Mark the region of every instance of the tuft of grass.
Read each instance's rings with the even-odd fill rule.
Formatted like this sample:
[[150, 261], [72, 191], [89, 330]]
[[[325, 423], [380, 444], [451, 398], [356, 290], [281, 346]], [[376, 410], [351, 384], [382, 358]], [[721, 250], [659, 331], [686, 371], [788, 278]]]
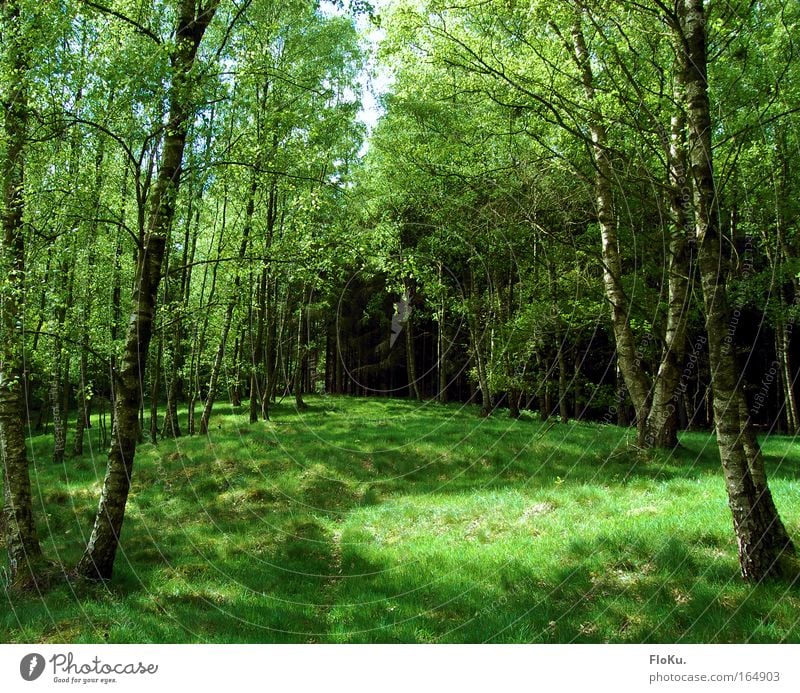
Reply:
[[[309, 409], [299, 412], [287, 403], [274, 406], [271, 421], [248, 425], [246, 408], [219, 412], [209, 437], [187, 437], [139, 446], [114, 579], [104, 586], [81, 582], [64, 576], [81, 555], [92, 522], [105, 468], [104, 454], [91, 431], [85, 456], [53, 466], [51, 438], [41, 435], [29, 439], [36, 517], [47, 558], [57, 564], [41, 594], [4, 590], [0, 637], [3, 642], [505, 642], [797, 642], [800, 638], [797, 560], [787, 560], [786, 579], [756, 586], [742, 583], [714, 438], [701, 432], [684, 433], [677, 451], [640, 453], [633, 448], [630, 430], [587, 423], [544, 424], [529, 415], [513, 422], [499, 413], [484, 419], [473, 406], [424, 404], [402, 400], [308, 397]], [[792, 536], [800, 538], [800, 450], [792, 439], [774, 435], [763, 442], [775, 501]]]

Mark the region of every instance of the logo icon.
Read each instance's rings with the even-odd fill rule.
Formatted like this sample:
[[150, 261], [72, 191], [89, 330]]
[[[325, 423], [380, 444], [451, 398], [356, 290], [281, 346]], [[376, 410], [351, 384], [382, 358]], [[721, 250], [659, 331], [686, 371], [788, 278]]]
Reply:
[[33, 681], [39, 678], [43, 672], [45, 667], [45, 660], [43, 656], [37, 653], [32, 653], [24, 656], [20, 663], [20, 673], [23, 679], [27, 681]]

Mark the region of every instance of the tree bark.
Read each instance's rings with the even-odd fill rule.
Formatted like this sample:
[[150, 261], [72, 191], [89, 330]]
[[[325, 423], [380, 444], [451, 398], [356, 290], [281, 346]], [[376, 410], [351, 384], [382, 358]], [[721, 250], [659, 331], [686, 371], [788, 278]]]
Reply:
[[174, 214], [186, 137], [192, 114], [190, 98], [192, 84], [190, 74], [199, 44], [217, 8], [218, 0], [212, 0], [204, 7], [193, 0], [181, 0], [176, 29], [176, 43], [171, 55], [172, 81], [169, 92], [169, 117], [157, 181], [153, 191], [145, 241], [138, 255], [136, 279], [124, 352], [116, 378], [117, 388], [114, 404], [115, 416], [107, 468], [95, 521], [86, 549], [77, 566], [78, 573], [89, 578], [111, 579], [131, 481], [135, 450], [139, 434], [138, 412], [143, 400], [140, 385], [144, 376], [167, 237]]
[[[797, 402], [794, 392], [794, 380], [789, 353], [789, 348], [791, 333], [786, 322], [781, 318], [775, 328], [776, 357], [779, 369], [785, 407], [785, 412], [787, 423], [787, 431], [789, 435], [796, 435], [800, 429], [800, 419]], [[785, 310], [783, 306], [778, 310]]]
[[302, 396], [303, 392], [303, 384], [304, 380], [303, 376], [307, 357], [308, 332], [307, 319], [306, 288], [304, 285], [302, 292], [298, 316], [298, 324], [296, 354], [296, 361], [292, 387], [295, 400], [295, 407], [299, 412], [307, 408]]
[[480, 332], [480, 328], [474, 316], [468, 315], [468, 322], [470, 337], [470, 346], [475, 365], [478, 384], [481, 394], [481, 416], [489, 416], [493, 410], [493, 401], [485, 366], [485, 357], [482, 342], [483, 336]]
[[637, 356], [636, 342], [629, 320], [630, 306], [622, 284], [622, 265], [618, 242], [612, 184], [613, 174], [607, 151], [607, 134], [600, 107], [596, 104], [594, 81], [590, 56], [583, 33], [580, 10], [576, 14], [572, 29], [573, 49], [581, 74], [581, 79], [586, 99], [589, 105], [589, 124], [593, 145], [592, 149], [595, 169], [595, 186], [597, 209], [597, 218], [601, 236], [601, 254], [603, 262], [603, 279], [605, 294], [609, 304], [611, 320], [617, 351], [617, 361], [636, 413], [639, 445], [645, 445], [646, 423], [649, 411], [649, 399], [650, 383]]
[[262, 395], [259, 376], [259, 367], [263, 359], [263, 349], [267, 295], [267, 269], [265, 265], [261, 271], [259, 283], [256, 289], [255, 302], [256, 323], [255, 328], [255, 335], [253, 339], [251, 327], [250, 383], [249, 420], [251, 424], [258, 421], [260, 412], [264, 413], [264, 419], [268, 421], [269, 413], [269, 404], [264, 408], [262, 402]]
[[3, 465], [5, 543], [9, 561], [9, 577], [11, 583], [23, 584], [35, 581], [41, 550], [33, 516], [31, 486], [25, 436], [24, 347], [25, 249], [23, 217], [24, 206], [25, 162], [24, 150], [27, 134], [28, 107], [26, 82], [27, 60], [21, 35], [22, 27], [19, 4], [12, 0], [1, 0], [0, 5], [3, 24], [3, 50], [16, 75], [5, 84], [3, 107], [6, 148], [3, 164], [3, 245], [0, 251], [0, 330], [0, 453]]
[[444, 288], [442, 285], [442, 275], [443, 277], [442, 262], [438, 264], [440, 290], [442, 294], [438, 308], [436, 352], [438, 385], [437, 390], [437, 401], [441, 404], [445, 404], [448, 399], [447, 389], [448, 381], [448, 377], [446, 357], [447, 351], [445, 347], [445, 320], [446, 316], [445, 309]]
[[[669, 173], [669, 198], [672, 217], [672, 226], [669, 243], [668, 274], [668, 298], [664, 346], [661, 359], [654, 382], [652, 403], [648, 417], [646, 442], [649, 447], [672, 448], [678, 445], [677, 431], [678, 427], [677, 398], [686, 346], [686, 328], [689, 310], [688, 303], [692, 261], [688, 242], [691, 232], [688, 209], [691, 200], [685, 136], [686, 118], [683, 103], [682, 79], [678, 76], [674, 93], [677, 110], [671, 119], [670, 143], [668, 151]], [[675, 72], [682, 70], [680, 61], [676, 61]]]
[[[195, 255], [200, 223], [200, 207], [193, 211], [190, 199], [183, 239], [183, 247], [178, 302], [172, 334], [172, 363], [167, 386], [167, 398], [164, 419], [162, 426], [162, 437], [169, 436], [175, 438], [182, 436], [177, 409], [179, 400], [183, 391], [183, 369], [185, 364], [184, 321], [189, 309], [192, 273], [191, 268]], [[210, 145], [210, 134], [205, 144]]]
[[[91, 427], [90, 418], [90, 410], [92, 395], [92, 387], [88, 379], [89, 329], [90, 320], [94, 303], [94, 295], [90, 284], [83, 298], [80, 322], [79, 384], [76, 392], [77, 408], [73, 456], [81, 456], [83, 452], [85, 430]], [[97, 232], [97, 220], [100, 216], [104, 172], [103, 167], [105, 156], [104, 140], [101, 138], [95, 161], [95, 170], [94, 193], [95, 203], [89, 241], [90, 246], [86, 263], [92, 268], [96, 263], [96, 254], [95, 247]]]
[[161, 385], [161, 372], [163, 361], [164, 344], [163, 329], [159, 331], [157, 343], [157, 347], [150, 379], [150, 403], [149, 432], [150, 442], [155, 445], [158, 440], [159, 427], [158, 422], [158, 408]]
[[755, 582], [781, 574], [781, 555], [795, 551], [774, 505], [764, 474], [754, 478], [743, 440], [747, 422], [740, 419], [741, 394], [738, 387], [739, 374], [729, 333], [730, 319], [722, 245], [724, 241], [720, 232], [711, 143], [712, 124], [707, 79], [706, 19], [703, 0], [682, 0], [678, 4], [678, 37], [683, 48], [683, 69], [678, 74], [684, 81], [687, 104], [689, 159], [694, 187], [695, 231], [698, 247], [698, 261], [706, 320], [713, 399], [713, 412], [718, 444], [738, 546], [741, 573], [745, 580]]
[[[65, 363], [66, 350], [63, 343], [66, 326], [66, 315], [72, 301], [72, 272], [65, 258], [61, 260], [57, 272], [53, 275], [54, 284], [51, 295], [55, 302], [54, 309], [55, 336], [53, 349], [52, 370], [49, 391], [53, 417], [53, 463], [61, 464], [65, 461], [66, 441], [67, 415], [65, 403], [66, 398], [64, 384], [69, 372], [68, 362]], [[66, 295], [62, 295], [61, 291], [66, 291]]]
[[568, 381], [566, 359], [565, 353], [566, 347], [563, 342], [559, 344], [557, 359], [558, 357], [559, 376], [558, 380], [559, 392], [559, 412], [561, 423], [569, 423], [568, 390]]
[[73, 456], [81, 456], [83, 452], [85, 430], [89, 427], [89, 418], [90, 414], [89, 405], [90, 399], [92, 395], [91, 388], [88, 383], [88, 359], [86, 349], [88, 345], [88, 338], [85, 333], [82, 337], [82, 347], [80, 357], [79, 368], [80, 382], [76, 393], [77, 405], [77, 411], [75, 431], [75, 436], [73, 444]]
[[[414, 339], [414, 319], [409, 306], [406, 308], [407, 312], [404, 327], [405, 337], [406, 368], [410, 394], [416, 401], [421, 401], [422, 397], [419, 386], [417, 372], [417, 368]], [[410, 298], [410, 293], [406, 295]]]
[[223, 329], [210, 376], [208, 391], [200, 422], [200, 435], [206, 435], [217, 391], [219, 377], [235, 310], [238, 304], [241, 284], [241, 265], [246, 255], [249, 242], [255, 205], [255, 197], [257, 190], [257, 173], [253, 171], [249, 192], [241, 241], [239, 249], [238, 262], [232, 291], [227, 304], [223, 325]]

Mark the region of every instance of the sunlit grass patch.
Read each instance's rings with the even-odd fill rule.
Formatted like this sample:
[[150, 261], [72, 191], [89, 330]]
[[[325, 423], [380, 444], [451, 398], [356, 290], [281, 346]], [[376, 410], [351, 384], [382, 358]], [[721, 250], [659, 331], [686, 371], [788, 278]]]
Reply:
[[[513, 422], [499, 413], [482, 419], [474, 406], [440, 405], [393, 400], [309, 397], [309, 409], [299, 414], [287, 403], [273, 407], [271, 421], [249, 425], [246, 412], [220, 409], [209, 437], [187, 437], [139, 446], [114, 580], [104, 587], [65, 581], [42, 596], [9, 594], [0, 613], [0, 640], [16, 642], [798, 642], [799, 638], [797, 586], [789, 580], [754, 587], [741, 582], [727, 501], [714, 441], [705, 433], [684, 433], [677, 451], [641, 453], [632, 446], [631, 431], [603, 425], [542, 423], [529, 417]], [[69, 569], [80, 556], [91, 527], [106, 464], [101, 450], [55, 467], [49, 460], [50, 438], [39, 435], [30, 441], [37, 518], [46, 554]], [[800, 538], [800, 451], [789, 438], [772, 437], [763, 444], [776, 502], [792, 535]]]

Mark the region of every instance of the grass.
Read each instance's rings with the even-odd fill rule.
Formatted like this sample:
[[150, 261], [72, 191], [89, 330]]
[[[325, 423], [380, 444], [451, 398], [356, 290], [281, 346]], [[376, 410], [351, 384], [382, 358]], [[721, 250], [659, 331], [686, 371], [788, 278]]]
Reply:
[[[422, 404], [400, 400], [315, 397], [305, 413], [279, 404], [271, 422], [248, 425], [245, 411], [219, 408], [209, 436], [140, 445], [114, 579], [106, 586], [66, 580], [40, 595], [5, 593], [0, 599], [0, 642], [307, 642], [344, 643], [523, 642], [527, 643], [642, 642], [800, 642], [800, 593], [791, 580], [751, 587], [741, 581], [724, 487], [714, 440], [706, 433], [684, 433], [678, 451], [641, 456], [629, 448], [630, 432], [616, 427], [584, 423], [545, 425], [531, 417], [513, 421], [500, 414], [482, 420], [472, 406]], [[51, 463], [49, 437], [31, 439], [36, 510], [47, 556], [72, 567], [81, 553], [92, 522], [105, 465], [104, 452], [96, 449], [59, 467]], [[763, 442], [775, 500], [792, 535], [800, 540], [800, 449], [791, 439], [774, 436]]]

